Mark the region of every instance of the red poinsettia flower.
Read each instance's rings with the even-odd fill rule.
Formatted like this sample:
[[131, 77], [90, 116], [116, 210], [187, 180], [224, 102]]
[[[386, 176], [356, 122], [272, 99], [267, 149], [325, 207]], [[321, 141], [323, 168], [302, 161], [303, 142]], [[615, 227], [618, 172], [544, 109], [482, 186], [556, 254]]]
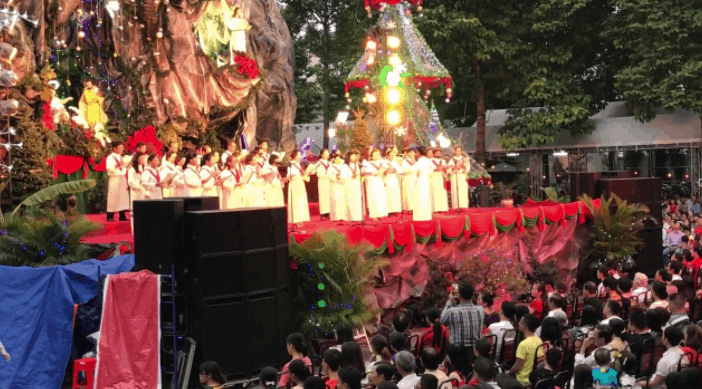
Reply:
[[125, 150], [129, 153], [135, 152], [139, 143], [144, 143], [147, 147], [147, 152], [151, 153], [155, 153], [160, 156], [162, 155], [163, 143], [158, 138], [156, 134], [156, 128], [150, 125], [141, 129], [130, 135], [125, 146]]
[[235, 61], [238, 66], [236, 71], [240, 74], [252, 79], [258, 78], [260, 72], [257, 63], [246, 54], [242, 55], [240, 54], [235, 57]]
[[47, 130], [51, 131], [55, 131], [55, 128], [52, 114], [51, 113], [51, 106], [49, 102], [48, 102], [43, 105], [43, 110], [42, 123]]

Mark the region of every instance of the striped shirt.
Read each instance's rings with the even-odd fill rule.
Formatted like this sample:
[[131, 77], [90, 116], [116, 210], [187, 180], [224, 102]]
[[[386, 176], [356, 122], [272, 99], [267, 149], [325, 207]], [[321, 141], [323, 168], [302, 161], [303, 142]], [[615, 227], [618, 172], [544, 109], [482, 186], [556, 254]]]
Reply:
[[474, 346], [477, 341], [481, 338], [481, 332], [485, 316], [483, 307], [478, 306], [471, 303], [463, 303], [456, 306], [452, 305], [451, 301], [447, 301], [446, 305], [441, 314], [441, 323], [449, 327], [449, 343], [464, 346]]

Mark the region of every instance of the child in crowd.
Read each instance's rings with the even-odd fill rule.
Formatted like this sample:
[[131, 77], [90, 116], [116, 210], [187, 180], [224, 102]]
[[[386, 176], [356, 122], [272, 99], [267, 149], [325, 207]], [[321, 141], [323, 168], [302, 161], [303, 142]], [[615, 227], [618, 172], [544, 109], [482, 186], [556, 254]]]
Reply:
[[612, 363], [610, 350], [603, 348], [598, 348], [595, 352], [595, 361], [598, 366], [592, 370], [593, 383], [597, 386], [605, 386], [618, 387], [618, 372], [609, 365]]

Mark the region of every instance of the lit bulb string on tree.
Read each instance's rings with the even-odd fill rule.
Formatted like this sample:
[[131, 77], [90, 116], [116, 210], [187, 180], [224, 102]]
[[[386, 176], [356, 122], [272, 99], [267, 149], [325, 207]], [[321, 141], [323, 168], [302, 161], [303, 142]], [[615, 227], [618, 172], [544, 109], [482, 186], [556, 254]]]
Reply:
[[417, 11], [420, 12], [422, 11], [423, 0], [364, 0], [364, 5], [369, 17], [372, 17], [371, 11], [374, 10], [383, 12], [387, 6], [393, 6], [402, 3], [402, 1], [405, 1], [413, 6], [417, 7]]

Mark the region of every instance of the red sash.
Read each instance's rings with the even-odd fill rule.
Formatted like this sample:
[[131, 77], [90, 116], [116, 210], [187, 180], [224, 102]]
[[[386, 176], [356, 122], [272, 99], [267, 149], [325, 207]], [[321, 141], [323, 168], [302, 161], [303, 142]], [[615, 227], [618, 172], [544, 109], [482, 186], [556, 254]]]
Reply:
[[[352, 173], [354, 176], [357, 175], [357, 164], [355, 163], [353, 164], [352, 165], [353, 165], [352, 172]], [[349, 165], [351, 168], [351, 164]]]
[[153, 170], [149, 170], [149, 173], [158, 181], [156, 182], [160, 184], [160, 173], [156, 172], [155, 174]]
[[408, 162], [409, 165], [412, 166], [417, 162], [415, 161], [410, 160], [412, 159], [406, 159], [403, 161]]
[[330, 165], [328, 164], [326, 164], [322, 161], [318, 162], [323, 166], [324, 166], [325, 170], [328, 170]]
[[335, 165], [330, 166], [335, 169], [333, 170], [336, 170], [336, 173], [339, 174], [341, 173], [341, 170]]
[[239, 167], [235, 168], [234, 168], [232, 172], [234, 177], [235, 177], [236, 181], [236, 183], [240, 183], [241, 175], [241, 173], [238, 168]]
[[[292, 164], [291, 167], [293, 167], [298, 170], [299, 175], [302, 175], [301, 166], [297, 164]], [[292, 175], [292, 169], [291, 171], [291, 177]]]
[[432, 161], [437, 168], [443, 165], [443, 160], [439, 160], [437, 164], [437, 161]]

